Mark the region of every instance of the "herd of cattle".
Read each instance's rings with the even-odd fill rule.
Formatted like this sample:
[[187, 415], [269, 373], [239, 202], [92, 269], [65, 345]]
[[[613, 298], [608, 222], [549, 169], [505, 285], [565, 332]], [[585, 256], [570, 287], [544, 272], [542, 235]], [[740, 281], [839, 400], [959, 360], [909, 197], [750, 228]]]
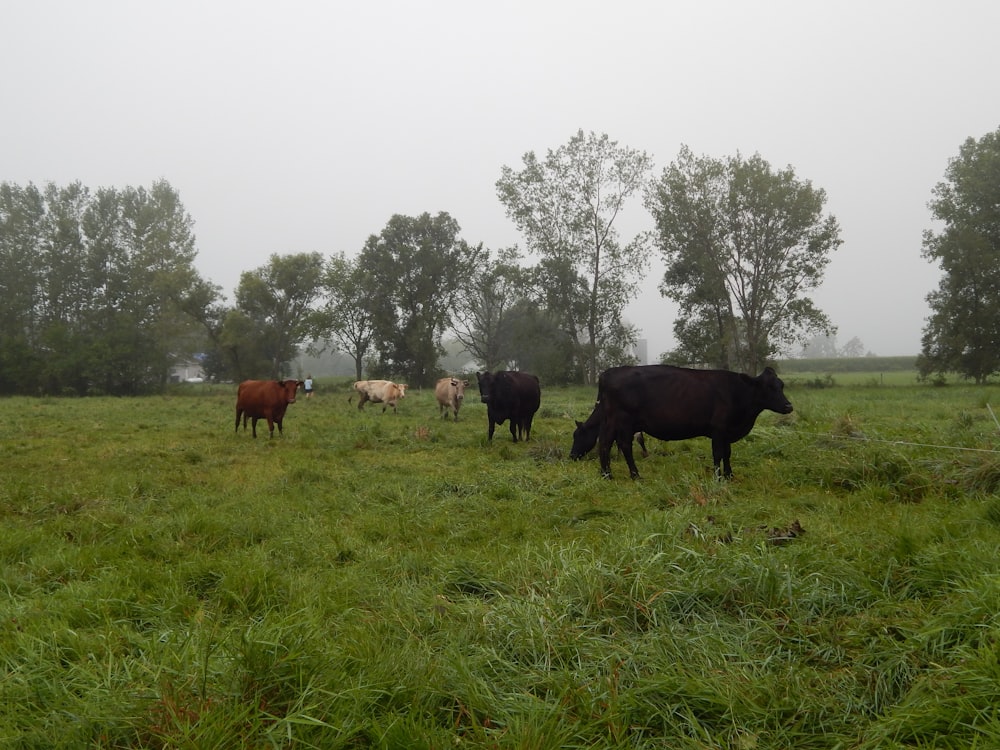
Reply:
[[[643, 455], [647, 455], [643, 434], [667, 441], [703, 437], [711, 438], [713, 462], [717, 476], [731, 478], [731, 445], [749, 434], [761, 412], [767, 409], [784, 415], [794, 409], [783, 393], [783, 383], [770, 366], [757, 377], [723, 370], [701, 370], [661, 365], [612, 367], [599, 375], [596, 405], [585, 422], [576, 422], [570, 457], [579, 460], [597, 445], [601, 474], [609, 479], [612, 446], [617, 445], [634, 479], [639, 477], [631, 446], [637, 436]], [[537, 376], [515, 371], [500, 371], [493, 373], [476, 373], [481, 401], [487, 405], [488, 439], [492, 440], [496, 425], [508, 422], [513, 441], [529, 440], [533, 418], [540, 405], [540, 385]], [[251, 380], [239, 384], [236, 408], [236, 431], [250, 419], [254, 438], [258, 419], [266, 419], [271, 438], [276, 424], [280, 433], [288, 405], [295, 402], [300, 380], [266, 381]], [[394, 412], [406, 393], [407, 385], [385, 380], [355, 381], [349, 403], [357, 394], [359, 411], [368, 402], [383, 404], [383, 414], [390, 405]], [[451, 416], [456, 421], [470, 381], [450, 376], [436, 381], [435, 394], [442, 419]]]

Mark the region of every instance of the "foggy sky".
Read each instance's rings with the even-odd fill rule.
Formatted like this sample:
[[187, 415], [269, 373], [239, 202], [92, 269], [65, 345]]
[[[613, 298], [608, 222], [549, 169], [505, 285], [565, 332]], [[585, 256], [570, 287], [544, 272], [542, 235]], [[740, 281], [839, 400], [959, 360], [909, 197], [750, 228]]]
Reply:
[[[87, 188], [141, 186], [166, 178], [196, 223], [198, 269], [231, 298], [241, 272], [264, 266], [271, 254], [356, 252], [396, 214], [451, 213], [467, 241], [497, 248], [523, 243], [496, 197], [495, 184], [504, 165], [519, 169], [524, 152], [557, 149], [582, 128], [651, 154], [657, 177], [685, 144], [696, 154], [717, 158], [758, 153], [776, 169], [787, 167], [828, 194], [826, 210], [839, 218], [843, 241], [813, 299], [837, 326], [841, 346], [855, 336], [878, 355], [917, 354], [927, 311], [925, 295], [937, 286], [941, 271], [920, 257], [922, 231], [934, 228], [926, 202], [966, 137], [979, 138], [1000, 126], [996, 45], [1000, 5], [993, 0], [836, 2], [780, 1], [616, 2], [373, 2], [90, 2], [38, 0], [5, 3], [0, 26], [0, 180], [23, 185], [81, 181]], [[655, 257], [628, 315], [648, 340], [651, 358], [671, 347], [675, 307], [657, 292], [663, 264]], [[638, 197], [617, 222], [624, 239], [653, 223]]]

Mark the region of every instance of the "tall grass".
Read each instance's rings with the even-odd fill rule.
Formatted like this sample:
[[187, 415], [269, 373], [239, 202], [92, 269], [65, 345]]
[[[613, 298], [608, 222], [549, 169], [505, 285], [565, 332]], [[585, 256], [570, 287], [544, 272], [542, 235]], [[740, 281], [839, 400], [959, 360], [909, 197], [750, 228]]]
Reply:
[[338, 747], [465, 747], [776, 748], [994, 747], [999, 743], [1000, 545], [999, 435], [985, 407], [997, 393], [969, 387], [789, 387], [793, 415], [763, 414], [753, 434], [734, 446], [734, 482], [714, 481], [708, 440], [653, 444], [640, 481], [600, 479], [595, 460], [567, 460], [573, 420], [588, 415], [592, 389], [546, 389], [531, 443], [512, 444], [504, 430], [487, 442], [485, 408], [469, 398], [458, 423], [440, 420], [432, 393], [410, 391], [396, 414], [356, 410], [333, 384], [320, 383], [316, 397], [291, 405], [282, 438], [233, 434], [233, 389], [204, 387], [160, 399], [6, 400], [7, 427], [0, 441], [0, 597], [0, 746], [17, 748]]

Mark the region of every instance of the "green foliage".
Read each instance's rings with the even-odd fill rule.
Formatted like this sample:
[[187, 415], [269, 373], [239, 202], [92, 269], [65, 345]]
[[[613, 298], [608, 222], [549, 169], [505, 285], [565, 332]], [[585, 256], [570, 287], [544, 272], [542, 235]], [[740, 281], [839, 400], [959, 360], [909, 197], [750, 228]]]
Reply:
[[919, 366], [923, 376], [955, 372], [980, 384], [1000, 371], [1000, 133], [999, 129], [976, 140], [969, 137], [960, 148], [959, 155], [950, 161], [946, 171], [946, 179], [935, 187], [929, 204], [934, 218], [946, 225], [939, 233], [929, 230], [924, 233], [923, 256], [941, 266], [943, 275], [938, 289], [927, 296], [931, 312], [923, 333]]
[[457, 222], [444, 211], [433, 217], [427, 212], [415, 218], [394, 214], [380, 234], [369, 237], [358, 259], [358, 265], [364, 269], [366, 308], [370, 313], [376, 346], [381, 359], [380, 370], [394, 374], [414, 386], [432, 384], [437, 376], [436, 362], [442, 351], [441, 336], [448, 325], [458, 291], [476, 266], [482, 247], [472, 247], [459, 238], [460, 228]]
[[651, 442], [641, 481], [602, 480], [594, 460], [566, 460], [574, 419], [588, 415], [594, 388], [544, 388], [530, 443], [486, 442], [485, 406], [470, 398], [457, 422], [441, 421], [432, 392], [411, 388], [396, 415], [350, 407], [346, 382], [330, 380], [289, 408], [283, 437], [256, 440], [232, 430], [235, 386], [178, 387], [170, 398], [6, 399], [8, 421], [0, 442], [6, 480], [0, 484], [0, 586], [0, 745], [15, 747], [729, 747], [781, 748], [990, 747], [1000, 738], [998, 661], [1000, 637], [1000, 506], [995, 427], [981, 388], [877, 387], [787, 388], [796, 410], [786, 417], [764, 414], [751, 434], [734, 446], [736, 480], [722, 484], [712, 478], [709, 441]]
[[685, 145], [679, 155], [647, 192], [646, 203], [656, 222], [657, 242], [667, 264], [661, 291], [680, 304], [680, 314], [674, 325], [680, 358], [689, 362], [706, 362], [718, 367], [756, 373], [775, 355], [813, 332], [830, 332], [832, 324], [805, 294], [819, 285], [831, 253], [841, 244], [836, 218], [822, 215], [826, 192], [796, 178], [791, 166], [775, 172], [759, 155], [721, 159], [694, 156]]
[[200, 292], [199, 303], [202, 309], [214, 300], [215, 289], [202, 281], [192, 265], [195, 258], [193, 222], [184, 209], [177, 193], [164, 181], [157, 181], [149, 188], [100, 189], [93, 192], [76, 182], [62, 188], [50, 183], [43, 189], [0, 183], [0, 393], [137, 394], [161, 390], [175, 357], [201, 350], [202, 343], [196, 329], [195, 291]]
[[236, 292], [236, 307], [225, 319], [220, 339], [231, 361], [232, 368], [238, 380], [250, 378], [280, 378], [287, 373], [289, 363], [297, 353], [297, 346], [311, 334], [311, 306], [320, 294], [323, 270], [323, 257], [318, 253], [301, 253], [282, 256], [272, 254], [266, 267], [242, 273]]
[[510, 336], [509, 361], [513, 368], [537, 375], [541, 382], [551, 385], [579, 382], [582, 378], [577, 359], [578, 347], [553, 316], [529, 300], [523, 300], [510, 310], [507, 316], [507, 328]]

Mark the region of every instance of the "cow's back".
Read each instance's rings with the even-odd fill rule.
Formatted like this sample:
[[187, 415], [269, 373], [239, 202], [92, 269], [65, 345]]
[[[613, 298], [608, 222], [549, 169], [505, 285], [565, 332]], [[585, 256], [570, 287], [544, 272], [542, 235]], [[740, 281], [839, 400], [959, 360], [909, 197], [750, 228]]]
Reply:
[[705, 429], [722, 414], [728, 414], [735, 394], [739, 391], [739, 374], [718, 370], [696, 370], [665, 365], [611, 368], [600, 375], [598, 386], [598, 400], [604, 414], [627, 415], [636, 426], [634, 431], [645, 431], [654, 435], [667, 429], [674, 432], [689, 433]]
[[276, 381], [247, 380], [240, 383], [237, 396], [237, 408], [245, 410], [250, 409], [262, 409], [280, 400], [281, 389]]
[[496, 373], [493, 384], [494, 394], [491, 401], [498, 414], [516, 418], [535, 413], [540, 405], [540, 386], [537, 376], [516, 371], [502, 371]]

